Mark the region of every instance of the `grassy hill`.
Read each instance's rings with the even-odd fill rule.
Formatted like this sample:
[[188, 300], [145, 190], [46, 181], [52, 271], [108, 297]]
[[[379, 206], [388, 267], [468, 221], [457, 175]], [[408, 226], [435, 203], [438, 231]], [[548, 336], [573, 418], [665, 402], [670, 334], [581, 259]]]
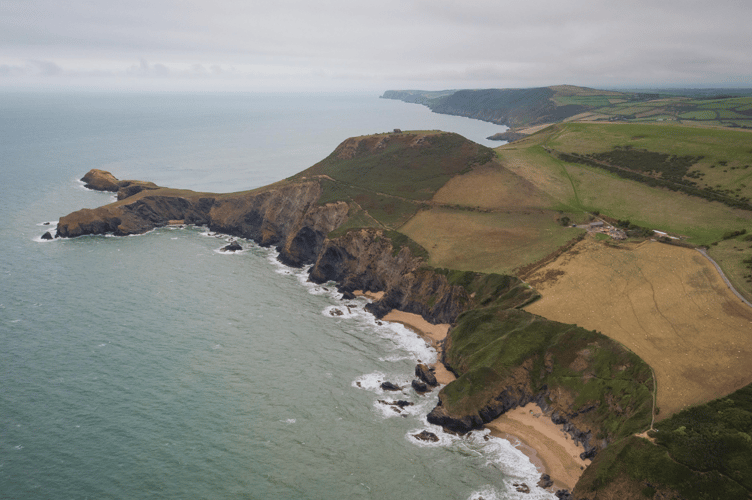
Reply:
[[[646, 427], [652, 379], [643, 368], [649, 363], [657, 380], [659, 435], [680, 415], [696, 415], [712, 397], [745, 387], [752, 380], [747, 361], [752, 352], [749, 336], [750, 311], [726, 287], [711, 264], [691, 246], [705, 245], [741, 292], [752, 298], [752, 212], [746, 204], [752, 196], [750, 132], [659, 123], [558, 123], [520, 140], [491, 150], [452, 134], [424, 131], [350, 138], [325, 160], [285, 182], [318, 179], [325, 193], [319, 202], [347, 201], [351, 219], [330, 237], [356, 227], [378, 227], [424, 256], [425, 263], [456, 279], [465, 271], [522, 275], [543, 297], [521, 311], [487, 304], [462, 315], [448, 342], [448, 362], [461, 377], [441, 395], [448, 411], [471, 413], [482, 407], [521, 361], [536, 367], [549, 356], [569, 359], [568, 345], [592, 345], [594, 374], [612, 365], [609, 356], [625, 356], [624, 346], [640, 356], [629, 363], [640, 375], [603, 373], [604, 385], [591, 385], [564, 369], [530, 382], [531, 392], [541, 384], [572, 392], [573, 409], [603, 399], [632, 409], [615, 419], [602, 403], [583, 425], [607, 430], [612, 443], [595, 461], [577, 488], [585, 496], [632, 495], [679, 494], [687, 498], [708, 498], [713, 489], [748, 496], [746, 468], [731, 469], [739, 454], [732, 454], [712, 473], [686, 458], [697, 452], [707, 432], [685, 424], [671, 426], [674, 441], [658, 439], [658, 446], [631, 434]], [[630, 236], [625, 242], [586, 235], [584, 229], [567, 226], [598, 219], [622, 226]], [[558, 98], [563, 105], [614, 104], [624, 96], [561, 89]], [[728, 446], [745, 446], [746, 427], [722, 423], [735, 429]], [[662, 238], [671, 245], [651, 241], [654, 228], [678, 239]], [[695, 440], [682, 445], [683, 432]], [[653, 464], [664, 472], [651, 473]]]

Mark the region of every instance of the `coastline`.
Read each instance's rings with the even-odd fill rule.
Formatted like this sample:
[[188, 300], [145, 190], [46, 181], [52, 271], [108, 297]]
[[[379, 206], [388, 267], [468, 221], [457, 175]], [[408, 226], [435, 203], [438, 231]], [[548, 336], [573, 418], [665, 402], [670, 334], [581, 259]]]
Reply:
[[[591, 461], [579, 459], [579, 454], [585, 451], [583, 447], [574, 443], [571, 438], [533, 403], [509, 411], [485, 425], [490, 431], [492, 436], [507, 440], [527, 456], [540, 473], [549, 475], [554, 484], [553, 489], [567, 489], [572, 491], [579, 478]], [[436, 325], [429, 323], [419, 315], [400, 311], [394, 310], [384, 316], [383, 320], [402, 324], [417, 333], [441, 354], [443, 350], [443, 341], [447, 336], [450, 325], [446, 324]], [[433, 366], [439, 384], [444, 385], [457, 378], [438, 360]], [[376, 300], [380, 298], [378, 294], [355, 292], [356, 295], [361, 295]]]
[[506, 439], [511, 442], [527, 456], [540, 472], [549, 474], [556, 489], [566, 488], [571, 491], [584, 471], [591, 461], [579, 459], [579, 454], [584, 451], [582, 447], [574, 443], [568, 435], [548, 418], [534, 402], [525, 406], [516, 408], [507, 412], [486, 425], [493, 436]]
[[382, 318], [386, 321], [400, 323], [414, 331], [420, 336], [432, 347], [437, 350], [438, 355], [436, 362], [429, 366], [434, 369], [434, 374], [439, 385], [445, 385], [457, 379], [454, 374], [448, 370], [440, 360], [443, 354], [443, 342], [448, 333], [450, 324], [441, 324], [435, 325], [428, 322], [419, 315], [395, 310], [393, 310]]

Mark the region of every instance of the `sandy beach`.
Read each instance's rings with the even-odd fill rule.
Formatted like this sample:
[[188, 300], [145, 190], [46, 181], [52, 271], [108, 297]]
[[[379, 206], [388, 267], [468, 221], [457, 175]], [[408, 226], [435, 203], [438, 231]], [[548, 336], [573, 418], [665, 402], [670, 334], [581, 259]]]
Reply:
[[[434, 348], [439, 352], [440, 359], [442, 352], [442, 347], [441, 342], [446, 338], [450, 325], [448, 324], [432, 324], [426, 321], [421, 315], [394, 310], [383, 317], [383, 321], [396, 322], [402, 324], [416, 332]], [[441, 362], [438, 361], [431, 366], [434, 370], [434, 374], [439, 384], [445, 385], [456, 379], [453, 373], [447, 370]], [[383, 297], [384, 292], [375, 293], [371, 292], [355, 291], [353, 295], [360, 296], [364, 296], [372, 300], [378, 300]]]
[[492, 435], [506, 439], [515, 444], [519, 444], [518, 448], [526, 454], [541, 472], [547, 472], [558, 488], [565, 488], [572, 490], [584, 469], [590, 464], [590, 460], [583, 460], [578, 457], [584, 451], [583, 447], [574, 443], [569, 435], [565, 433], [544, 414], [536, 404], [530, 403], [524, 407], [520, 407], [508, 412], [486, 425], [491, 431]]
[[[554, 483], [554, 488], [565, 488], [571, 491], [585, 468], [590, 464], [590, 460], [583, 460], [578, 456], [585, 450], [582, 446], [575, 444], [569, 435], [549, 419], [536, 404], [532, 403], [509, 411], [486, 425], [492, 435], [506, 439], [515, 445], [527, 455], [540, 472], [549, 474]], [[433, 325], [417, 314], [393, 310], [382, 319], [386, 321], [401, 323], [416, 332], [441, 354], [442, 342], [447, 336], [450, 324]], [[454, 375], [446, 369], [442, 363], [438, 362], [433, 365], [437, 379], [440, 384], [447, 384], [455, 379]], [[376, 301], [380, 298], [379, 294], [355, 292], [356, 295], [363, 295]]]

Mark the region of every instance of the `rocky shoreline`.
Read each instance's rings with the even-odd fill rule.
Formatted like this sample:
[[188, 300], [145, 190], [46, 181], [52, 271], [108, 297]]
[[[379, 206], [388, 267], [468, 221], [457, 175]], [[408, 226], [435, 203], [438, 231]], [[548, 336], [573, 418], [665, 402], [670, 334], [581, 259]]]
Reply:
[[[318, 180], [280, 183], [254, 191], [221, 195], [163, 188], [139, 181], [119, 181], [107, 171], [92, 171], [83, 178], [89, 186], [118, 193], [118, 201], [96, 209], [83, 209], [60, 218], [55, 237], [71, 237], [108, 233], [119, 235], [138, 234], [179, 221], [186, 224], [204, 225], [213, 231], [251, 240], [265, 247], [276, 246], [281, 263], [295, 267], [310, 265], [310, 280], [319, 283], [335, 282], [346, 298], [357, 291], [383, 294], [367, 306], [368, 311], [381, 319], [393, 309], [416, 314], [433, 324], [455, 324], [460, 315], [484, 303], [504, 300], [502, 309], [521, 307], [538, 296], [533, 292], [528, 293], [517, 278], [497, 277], [493, 289], [487, 285], [488, 278], [475, 273], [465, 274], [460, 283], [453, 283], [448, 273], [424, 266], [421, 258], [414, 255], [407, 246], [396, 247], [382, 230], [374, 228], [354, 228], [330, 239], [329, 234], [348, 220], [348, 204], [341, 201], [323, 204], [318, 203], [322, 190]], [[534, 402], [584, 448], [581, 458], [591, 458], [609, 443], [608, 436], [595, 439], [600, 430], [584, 417], [597, 406], [574, 411], [574, 400], [569, 393], [564, 399], [546, 386], [534, 390], [532, 360], [528, 360], [484, 389], [489, 394], [479, 408], [458, 413], [449, 409], [442, 388], [439, 405], [428, 414], [429, 422], [440, 425], [450, 432], [465, 433], [482, 427], [507, 411]], [[428, 367], [417, 367], [416, 391], [423, 392], [437, 386]], [[441, 362], [459, 378], [464, 375], [447, 361], [444, 349]], [[467, 277], [482, 284], [483, 290], [471, 291]]]

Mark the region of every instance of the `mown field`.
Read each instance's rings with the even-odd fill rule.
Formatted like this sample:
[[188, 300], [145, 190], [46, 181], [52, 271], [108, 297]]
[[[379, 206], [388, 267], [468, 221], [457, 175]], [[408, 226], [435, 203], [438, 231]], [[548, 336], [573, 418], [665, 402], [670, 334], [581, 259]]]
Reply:
[[599, 331], [623, 344], [642, 358], [655, 370], [658, 386], [659, 420], [690, 405], [708, 401], [722, 394], [727, 394], [752, 382], [752, 310], [730, 292], [712, 265], [696, 250], [652, 242], [618, 244], [598, 242], [588, 239], [527, 278], [528, 283], [542, 293], [542, 299], [525, 308], [531, 312], [564, 323], [571, 323]]
[[720, 240], [725, 233], [752, 225], [752, 212], [735, 208], [726, 204], [624, 178], [610, 171], [590, 165], [560, 160], [560, 152], [584, 156], [611, 152], [617, 147], [631, 146], [636, 149], [672, 156], [704, 157], [689, 172], [711, 172], [701, 177], [716, 185], [716, 191], [738, 193], [728, 199], [738, 200], [752, 195], [747, 177], [752, 171], [743, 167], [752, 164], [751, 135], [746, 132], [660, 125], [570, 124], [555, 125], [523, 140], [497, 148], [502, 165], [531, 182], [558, 201], [560, 209], [572, 212], [582, 211], [603, 213], [616, 219], [629, 220], [634, 224], [686, 236], [691, 244], [708, 245]]
[[431, 257], [428, 262], [432, 266], [492, 273], [513, 274], [519, 268], [541, 259], [580, 234], [581, 230], [564, 228], [554, 219], [558, 214], [553, 211], [532, 211], [483, 213], [445, 208], [436, 208], [419, 213], [399, 230], [427, 249]]

